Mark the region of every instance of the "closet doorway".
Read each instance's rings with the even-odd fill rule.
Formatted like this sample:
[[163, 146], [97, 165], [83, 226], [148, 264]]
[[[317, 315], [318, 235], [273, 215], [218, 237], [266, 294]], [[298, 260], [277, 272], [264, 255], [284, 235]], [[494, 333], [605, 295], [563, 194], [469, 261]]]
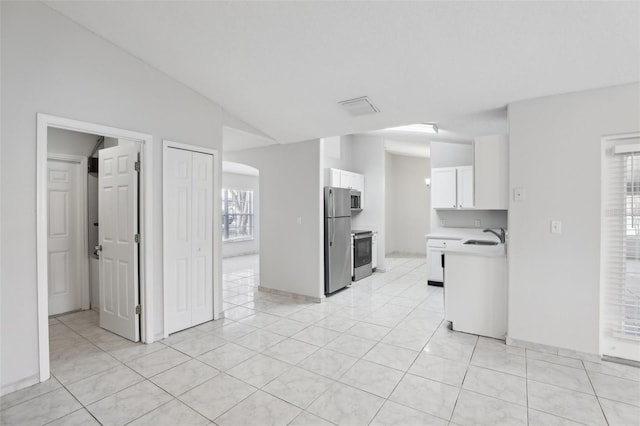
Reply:
[[214, 212], [214, 199], [219, 196], [215, 173], [215, 162], [219, 161], [214, 151], [195, 146], [165, 141], [163, 149], [163, 218], [165, 335], [179, 331], [214, 319], [214, 242], [219, 240], [219, 219]]

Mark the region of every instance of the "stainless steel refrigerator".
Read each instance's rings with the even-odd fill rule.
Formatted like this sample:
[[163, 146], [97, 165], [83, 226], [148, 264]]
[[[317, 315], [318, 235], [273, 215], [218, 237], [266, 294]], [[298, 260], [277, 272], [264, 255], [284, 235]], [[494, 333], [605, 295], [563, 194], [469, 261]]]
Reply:
[[325, 262], [325, 294], [329, 294], [347, 286], [351, 283], [351, 219], [351, 205], [350, 190], [332, 187], [324, 187], [324, 256]]

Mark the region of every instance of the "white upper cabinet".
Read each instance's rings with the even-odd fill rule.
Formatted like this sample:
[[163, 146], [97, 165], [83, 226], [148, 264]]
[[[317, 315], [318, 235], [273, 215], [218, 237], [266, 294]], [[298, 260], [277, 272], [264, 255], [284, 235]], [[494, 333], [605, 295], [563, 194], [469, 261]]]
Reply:
[[340, 172], [341, 185], [340, 187], [349, 189], [353, 188], [353, 177], [354, 173], [342, 170]]
[[507, 135], [490, 135], [476, 138], [474, 145], [475, 202], [475, 208], [489, 210], [504, 210], [508, 209], [508, 139]]
[[473, 168], [470, 166], [456, 168], [457, 186], [457, 208], [474, 208], [474, 175]]
[[432, 208], [457, 208], [456, 167], [448, 167], [446, 168], [434, 168], [431, 172], [431, 188]]
[[326, 168], [327, 184], [329, 186], [350, 189], [355, 189], [361, 192], [364, 192], [364, 175], [344, 170], [330, 168]]
[[434, 168], [431, 172], [431, 186], [432, 208], [439, 209], [474, 208], [474, 183], [473, 168], [469, 166], [457, 167]]
[[360, 174], [353, 173], [352, 180], [352, 184], [353, 184], [352, 188], [361, 192], [362, 193], [364, 193], [364, 175]]

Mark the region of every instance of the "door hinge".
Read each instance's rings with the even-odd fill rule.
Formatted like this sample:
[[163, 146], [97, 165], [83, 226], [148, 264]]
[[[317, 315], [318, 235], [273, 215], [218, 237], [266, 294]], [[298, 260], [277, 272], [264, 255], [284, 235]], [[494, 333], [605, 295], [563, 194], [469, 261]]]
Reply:
[[140, 161], [136, 161], [134, 164], [134, 168], [136, 172], [140, 172], [141, 166], [141, 165]]
[[139, 234], [135, 234], [134, 237], [134, 242], [136, 243], [140, 243], [141, 239], [141, 235]]
[[139, 304], [137, 304], [135, 308], [135, 314], [140, 315], [141, 313], [141, 305]]

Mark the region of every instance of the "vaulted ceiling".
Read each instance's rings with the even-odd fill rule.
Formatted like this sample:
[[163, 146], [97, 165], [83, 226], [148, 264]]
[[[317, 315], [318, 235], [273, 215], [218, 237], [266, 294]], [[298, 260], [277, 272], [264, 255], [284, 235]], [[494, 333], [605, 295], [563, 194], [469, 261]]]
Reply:
[[[443, 131], [438, 138], [456, 140], [505, 129], [505, 106], [513, 101], [638, 81], [640, 77], [640, 2], [604, 2], [438, 1], [248, 2], [230, 1], [176, 2], [54, 1], [47, 4], [78, 23], [221, 105], [224, 109], [260, 131], [260, 144], [271, 138], [280, 143], [361, 132], [412, 123], [436, 122]], [[338, 101], [367, 95], [381, 112], [354, 118], [339, 107]]]

